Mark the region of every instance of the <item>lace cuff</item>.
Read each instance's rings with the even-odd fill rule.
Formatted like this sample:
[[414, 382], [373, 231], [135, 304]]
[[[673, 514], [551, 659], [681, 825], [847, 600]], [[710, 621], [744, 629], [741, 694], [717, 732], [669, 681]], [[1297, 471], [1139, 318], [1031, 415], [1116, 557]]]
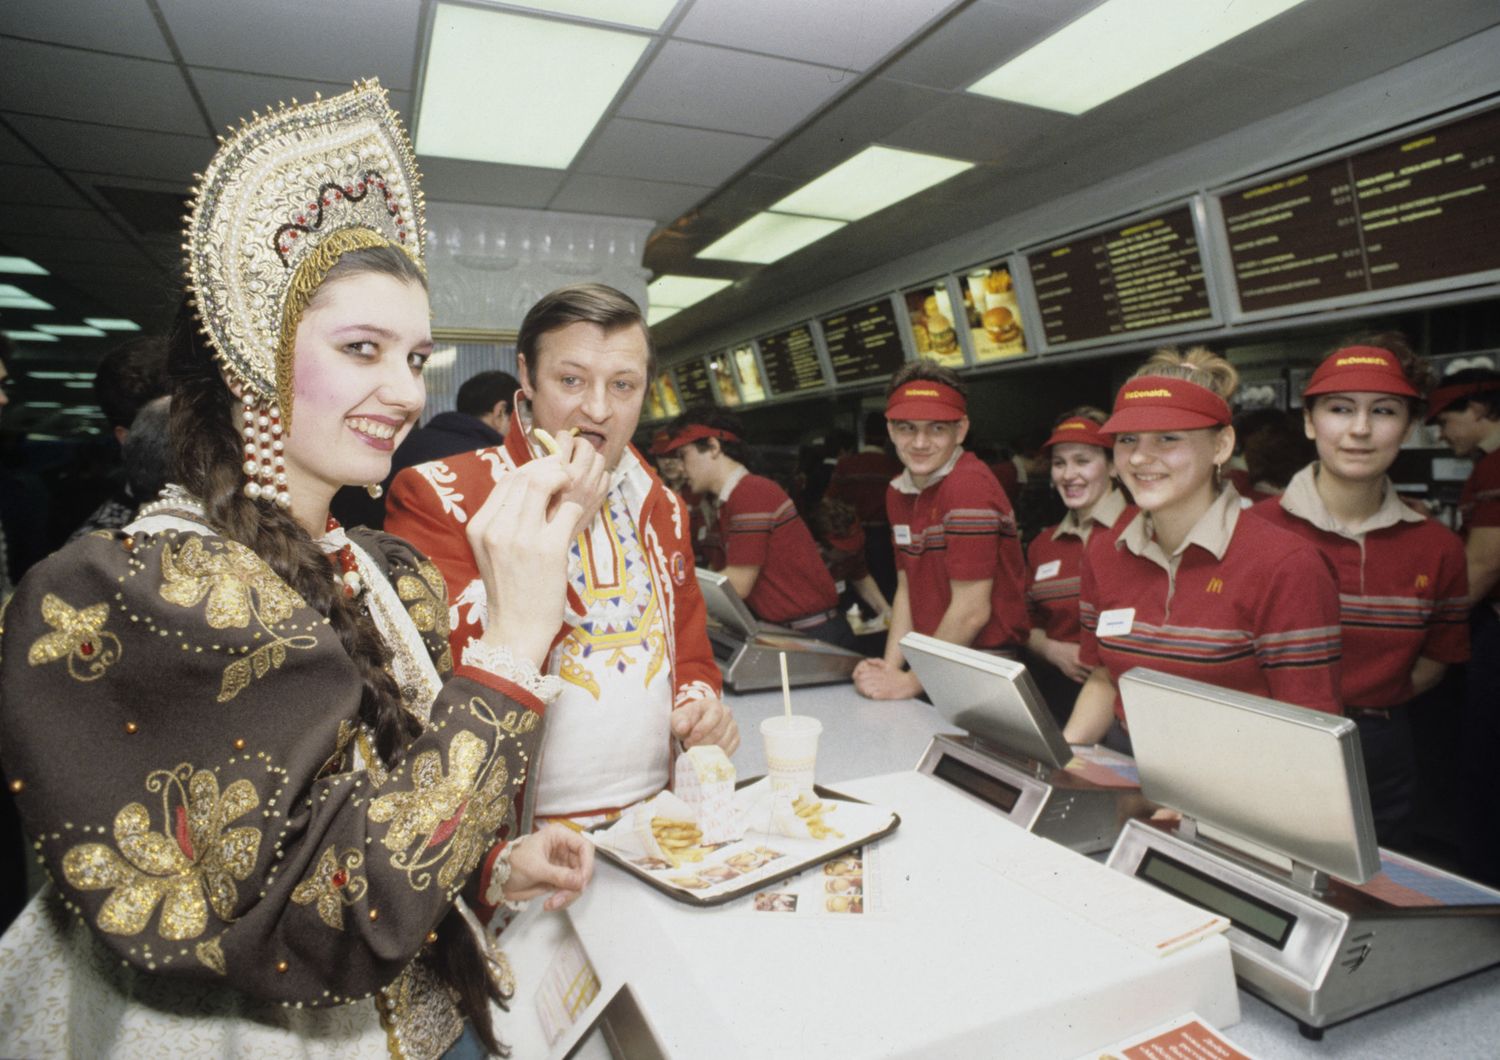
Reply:
[[494, 908], [508, 910], [512, 916], [524, 908], [525, 903], [510, 900], [505, 897], [504, 890], [511, 875], [511, 855], [515, 846], [526, 837], [521, 838], [505, 844], [491, 865], [490, 872], [483, 897], [486, 904]]
[[563, 685], [559, 676], [543, 675], [530, 661], [518, 660], [505, 646], [494, 646], [472, 637], [462, 652], [462, 664], [484, 670], [508, 681], [534, 695], [545, 704], [550, 704], [561, 693]]

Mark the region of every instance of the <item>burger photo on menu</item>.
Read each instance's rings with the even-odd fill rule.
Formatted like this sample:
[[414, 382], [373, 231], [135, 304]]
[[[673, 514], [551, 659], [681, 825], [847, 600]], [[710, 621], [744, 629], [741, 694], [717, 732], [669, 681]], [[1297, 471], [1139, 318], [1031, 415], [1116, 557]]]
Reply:
[[1020, 322], [1020, 313], [1009, 268], [1002, 263], [971, 271], [965, 278], [963, 293], [965, 314], [970, 331], [976, 362], [997, 360], [1024, 355], [1027, 348]]
[[905, 293], [904, 299], [915, 350], [918, 356], [935, 361], [949, 367], [963, 367], [964, 359], [954, 325], [955, 314], [945, 285], [937, 282]]

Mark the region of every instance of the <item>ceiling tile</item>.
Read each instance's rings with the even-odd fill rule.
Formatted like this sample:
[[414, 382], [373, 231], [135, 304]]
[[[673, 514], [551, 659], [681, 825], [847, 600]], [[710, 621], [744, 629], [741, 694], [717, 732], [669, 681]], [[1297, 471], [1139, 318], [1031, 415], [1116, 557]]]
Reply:
[[0, 115], [0, 162], [25, 165], [42, 165], [42, 160], [37, 157], [35, 153], [23, 144], [21, 140], [4, 125], [5, 118]]
[[758, 136], [779, 137], [844, 89], [846, 80], [833, 69], [671, 40], [659, 49], [654, 59], [618, 109], [619, 115]]
[[77, 207], [88, 207], [88, 201], [54, 171], [47, 167], [10, 165], [0, 164], [0, 188], [4, 188], [4, 202], [9, 203], [36, 204]]
[[169, 132], [198, 133], [207, 131], [178, 68], [170, 63], [107, 55], [72, 48], [0, 38], [0, 68], [5, 69], [5, 110]]
[[97, 0], [7, 0], [0, 8], [0, 33], [128, 55], [165, 60], [173, 57], [145, 0], [114, 0], [102, 3]]
[[111, 266], [149, 267], [152, 261], [134, 243], [101, 241], [88, 239], [32, 234], [17, 234], [12, 240], [18, 250], [51, 270], [55, 264], [70, 263], [99, 263]]
[[[1041, 40], [1055, 29], [1060, 21], [1046, 9], [1055, 6], [1037, 4], [1035, 12], [977, 2], [960, 12], [880, 72], [882, 77], [949, 90], [961, 90], [1008, 59]], [[1072, 3], [1073, 7], [1084, 8], [1092, 5], [1085, 3]]]
[[[198, 89], [217, 131], [222, 131], [225, 126], [234, 126], [254, 112], [263, 113], [278, 103], [290, 103], [294, 98], [302, 102], [311, 101], [318, 92], [326, 97], [342, 93], [350, 87], [348, 82], [303, 80], [206, 68], [191, 68], [189, 74]], [[393, 90], [390, 94], [392, 106], [409, 122], [410, 92]]]
[[192, 174], [206, 167], [214, 152], [215, 144], [212, 138], [130, 130], [95, 124], [29, 116], [10, 116], [10, 122], [48, 161], [62, 169], [153, 178], [191, 184]]
[[125, 235], [96, 210], [84, 208], [78, 209], [57, 206], [17, 205], [7, 203], [0, 206], [0, 229], [8, 233], [67, 236], [112, 241], [126, 240]]
[[419, 17], [424, 5], [407, 0], [361, 0], [356, 4], [309, 3], [303, 0], [157, 0], [170, 29], [188, 65], [224, 67], [292, 78], [350, 83], [360, 78], [377, 77], [389, 89], [409, 89], [420, 29]]
[[450, 202], [537, 208], [544, 208], [566, 176], [564, 171], [422, 156], [418, 160], [425, 197], [432, 202]]
[[654, 219], [664, 223], [675, 218], [712, 192], [713, 188], [610, 177], [576, 174], [567, 179], [549, 205], [553, 210]]
[[721, 45], [854, 71], [865, 71], [953, 4], [953, 0], [820, 0], [754, 0], [696, 0], [673, 32], [674, 38]]
[[579, 173], [716, 186], [730, 177], [773, 143], [770, 139], [620, 118], [606, 123], [595, 135], [589, 146], [573, 167]]

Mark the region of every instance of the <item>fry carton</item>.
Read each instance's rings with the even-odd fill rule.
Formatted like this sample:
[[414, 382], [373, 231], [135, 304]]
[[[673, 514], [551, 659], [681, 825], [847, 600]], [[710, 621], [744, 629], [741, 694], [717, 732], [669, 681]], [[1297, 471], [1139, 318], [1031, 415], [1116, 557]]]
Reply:
[[701, 829], [703, 842], [712, 844], [737, 840], [744, 833], [734, 806], [735, 768], [721, 748], [714, 746], [699, 746], [688, 749], [676, 759], [674, 794], [692, 810], [692, 815]]

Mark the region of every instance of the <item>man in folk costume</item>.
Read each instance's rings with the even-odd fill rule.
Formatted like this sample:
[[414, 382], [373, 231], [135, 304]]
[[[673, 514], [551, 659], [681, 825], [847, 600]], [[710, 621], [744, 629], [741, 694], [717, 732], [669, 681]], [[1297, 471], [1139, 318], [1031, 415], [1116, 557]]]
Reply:
[[517, 402], [520, 429], [511, 429], [504, 444], [408, 468], [397, 476], [388, 499], [387, 529], [411, 540], [437, 563], [451, 589], [453, 644], [465, 643], [485, 627], [487, 602], [465, 534], [465, 523], [501, 477], [545, 453], [551, 437], [570, 431], [602, 452], [611, 471], [609, 491], [593, 520], [572, 545], [565, 621], [555, 638], [546, 669], [563, 681], [563, 693], [551, 709], [534, 799], [537, 814], [595, 822], [666, 787], [674, 745], [717, 744], [731, 754], [740, 742], [734, 716], [719, 698], [721, 679], [706, 635], [705, 608], [695, 577], [688, 513], [631, 445], [655, 362], [640, 307], [622, 293], [602, 285], [580, 283], [548, 294], [529, 310], [517, 336], [519, 374], [525, 399]]

